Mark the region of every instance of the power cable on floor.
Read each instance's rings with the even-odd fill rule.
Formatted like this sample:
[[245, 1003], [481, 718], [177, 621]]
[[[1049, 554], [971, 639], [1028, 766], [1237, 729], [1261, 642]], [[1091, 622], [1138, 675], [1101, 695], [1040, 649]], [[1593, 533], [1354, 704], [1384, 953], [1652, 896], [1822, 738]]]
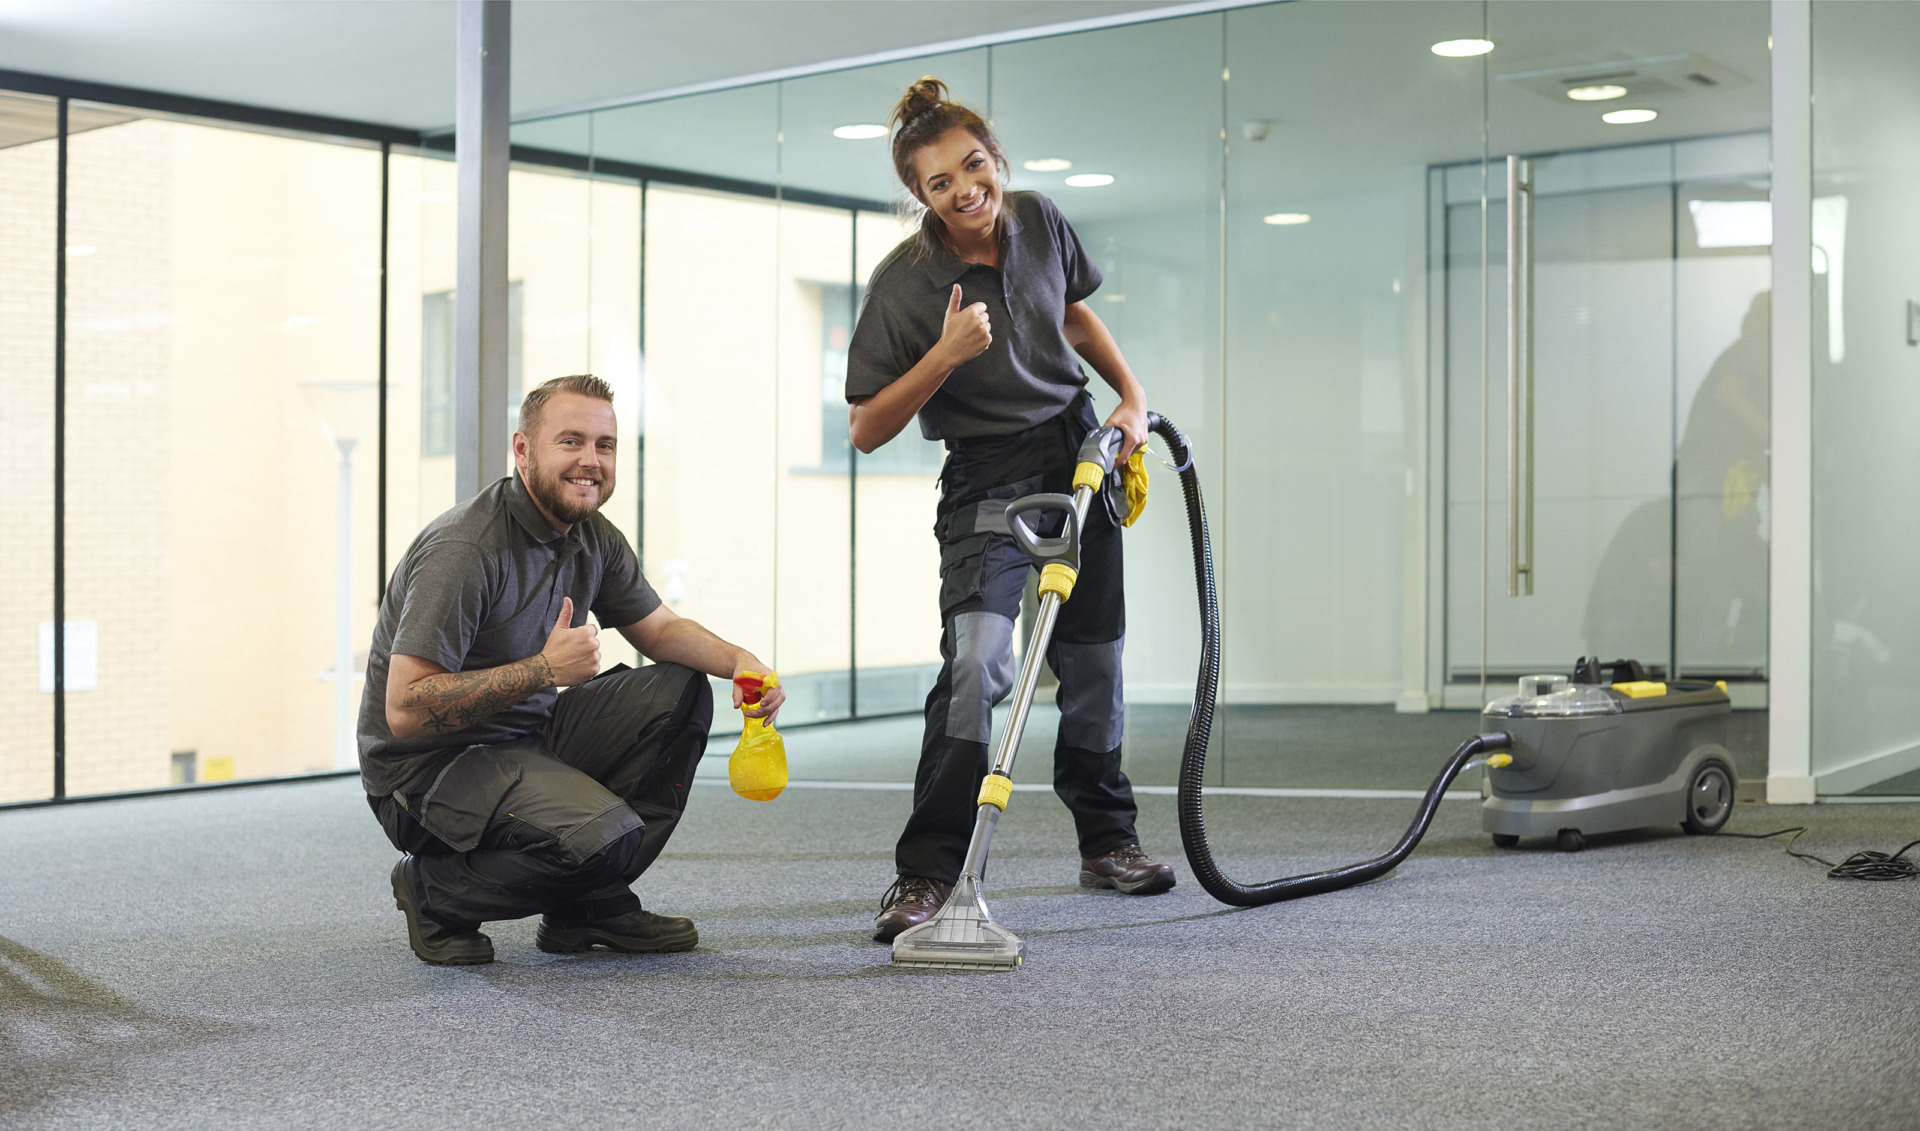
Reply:
[[1838, 864], [1815, 855], [1797, 850], [1794, 846], [1798, 839], [1808, 831], [1807, 827], [1795, 826], [1764, 834], [1751, 834], [1722, 831], [1719, 835], [1751, 839], [1767, 839], [1791, 833], [1795, 835], [1787, 843], [1786, 850], [1792, 856], [1814, 861], [1827, 867], [1829, 878], [1881, 881], [1920, 877], [1920, 863], [1907, 857], [1907, 853], [1920, 844], [1920, 840], [1913, 841], [1891, 854], [1868, 850], [1857, 851]]

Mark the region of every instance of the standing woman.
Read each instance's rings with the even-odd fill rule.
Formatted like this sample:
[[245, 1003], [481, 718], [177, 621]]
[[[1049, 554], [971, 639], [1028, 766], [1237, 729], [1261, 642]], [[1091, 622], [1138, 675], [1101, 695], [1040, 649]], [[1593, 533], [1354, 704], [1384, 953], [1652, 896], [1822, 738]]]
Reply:
[[[1123, 432], [1122, 461], [1147, 439], [1147, 400], [1109, 332], [1085, 302], [1102, 281], [1068, 223], [1052, 203], [1038, 193], [1004, 191], [1005, 160], [991, 129], [974, 111], [948, 99], [945, 84], [929, 76], [913, 84], [893, 112], [892, 156], [897, 176], [924, 209], [920, 228], [876, 267], [851, 343], [846, 387], [852, 443], [863, 453], [874, 452], [918, 416], [923, 434], [948, 448], [934, 528], [941, 552], [939, 599], [943, 664], [929, 698], [912, 814], [896, 845], [897, 880], [884, 897], [874, 936], [882, 942], [934, 915], [958, 877], [971, 833], [978, 787], [988, 768], [992, 707], [1010, 691], [1015, 672], [1012, 642], [1030, 562], [1005, 531], [1004, 503], [1036, 492], [1070, 492], [1078, 446], [1097, 424], [1080, 358], [1121, 396], [1107, 423]], [[1100, 506], [1089, 509], [1074, 596], [1062, 607], [1046, 659], [1060, 680], [1054, 788], [1076, 819], [1083, 885], [1149, 895], [1174, 886], [1172, 868], [1149, 859], [1139, 847], [1131, 785], [1121, 769], [1122, 728], [1123, 562], [1120, 533]]]

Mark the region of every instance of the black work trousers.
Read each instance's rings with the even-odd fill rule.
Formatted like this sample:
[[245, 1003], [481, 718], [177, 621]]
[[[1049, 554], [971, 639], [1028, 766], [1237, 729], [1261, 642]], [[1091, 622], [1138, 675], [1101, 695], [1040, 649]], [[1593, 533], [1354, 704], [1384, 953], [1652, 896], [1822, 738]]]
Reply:
[[696, 764], [704, 751], [712, 716], [712, 694], [703, 675], [678, 664], [658, 664], [636, 669], [619, 667], [561, 693], [545, 728], [514, 743], [464, 748], [418, 794], [368, 798], [392, 844], [417, 858], [405, 872], [416, 907], [435, 920], [460, 926], [545, 912], [566, 921], [591, 921], [626, 913], [640, 906], [629, 886], [658, 856], [685, 808]]
[[[975, 820], [979, 786], [990, 765], [991, 709], [1009, 694], [1016, 676], [1013, 642], [1031, 561], [1009, 535], [989, 530], [1000, 503], [1040, 492], [1070, 493], [1079, 444], [1098, 422], [1085, 395], [1055, 417], [1016, 435], [955, 446], [944, 466], [935, 530], [941, 546], [942, 667], [927, 700], [922, 752], [916, 777], [913, 811], [896, 847], [897, 872], [953, 883], [959, 875]], [[1085, 520], [1078, 581], [1061, 610], [1045, 657], [1060, 681], [1055, 703], [1062, 709], [1054, 757], [1054, 791], [1073, 813], [1081, 856], [1092, 857], [1136, 841], [1136, 809], [1130, 783], [1121, 769], [1123, 717], [1121, 658], [1124, 640], [1123, 559], [1120, 532], [1096, 499]]]

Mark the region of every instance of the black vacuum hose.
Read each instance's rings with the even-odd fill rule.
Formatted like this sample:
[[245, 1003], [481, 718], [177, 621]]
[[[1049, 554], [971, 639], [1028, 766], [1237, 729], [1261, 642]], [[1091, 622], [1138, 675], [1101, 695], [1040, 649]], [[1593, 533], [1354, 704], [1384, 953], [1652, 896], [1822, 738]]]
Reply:
[[1217, 866], [1208, 844], [1203, 815], [1203, 777], [1219, 681], [1219, 609], [1209, 533], [1189, 441], [1172, 422], [1157, 414], [1149, 414], [1149, 429], [1166, 440], [1182, 483], [1192, 540], [1201, 624], [1202, 648], [1195, 697], [1181, 762], [1177, 793], [1179, 824], [1188, 863], [1204, 888], [1217, 899], [1230, 905], [1253, 906], [1324, 893], [1371, 880], [1391, 871], [1408, 856], [1426, 832], [1448, 786], [1476, 755], [1509, 746], [1510, 737], [1500, 732], [1476, 735], [1460, 745], [1423, 796], [1415, 820], [1391, 851], [1370, 860], [1324, 871], [1244, 885], [1226, 876]]

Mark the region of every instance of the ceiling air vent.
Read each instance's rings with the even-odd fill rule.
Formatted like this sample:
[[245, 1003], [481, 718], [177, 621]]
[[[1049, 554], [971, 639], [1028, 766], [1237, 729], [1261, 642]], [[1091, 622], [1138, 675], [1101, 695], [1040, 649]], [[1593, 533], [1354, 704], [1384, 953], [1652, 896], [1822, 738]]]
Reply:
[[1749, 84], [1748, 78], [1699, 54], [1684, 53], [1642, 58], [1606, 61], [1496, 75], [1497, 81], [1540, 94], [1561, 104], [1573, 101], [1568, 92], [1606, 86], [1624, 88], [1625, 93], [1616, 97], [1640, 101], [1738, 88]]

